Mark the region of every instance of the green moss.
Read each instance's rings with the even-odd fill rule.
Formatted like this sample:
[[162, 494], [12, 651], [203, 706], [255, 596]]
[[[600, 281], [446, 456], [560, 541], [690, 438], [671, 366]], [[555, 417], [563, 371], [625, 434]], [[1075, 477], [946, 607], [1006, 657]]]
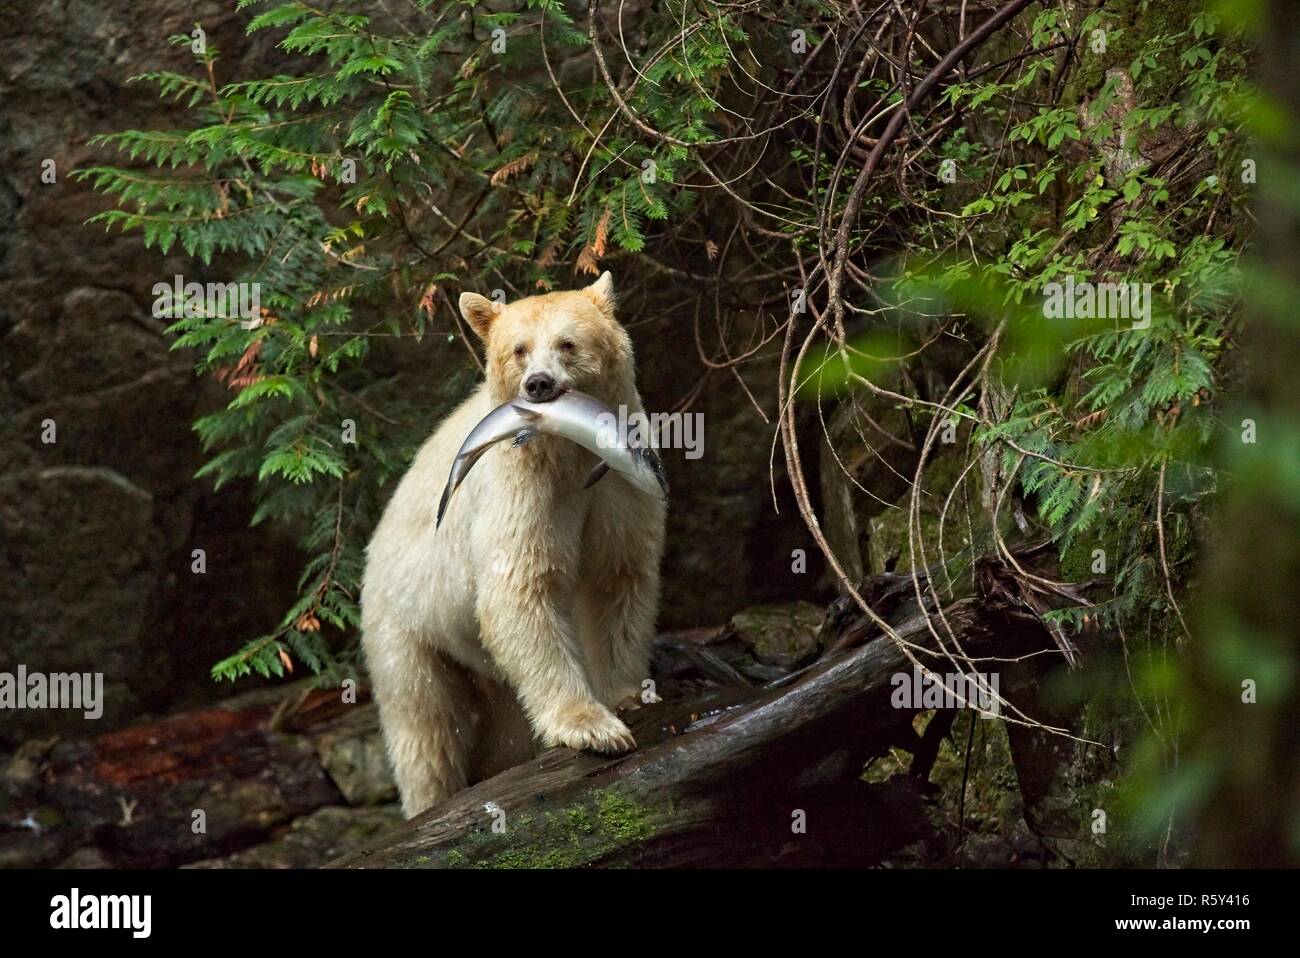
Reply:
[[[909, 515], [905, 507], [885, 512], [869, 521], [868, 555], [871, 571], [877, 574], [889, 572], [904, 574], [912, 570], [912, 558], [909, 536]], [[919, 518], [920, 544], [927, 562], [932, 565], [938, 561], [939, 522], [937, 516], [922, 511]], [[951, 522], [945, 530], [945, 545], [950, 553], [965, 544], [961, 526]]]
[[[1149, 0], [1114, 0], [1105, 7], [1100, 28], [1106, 31], [1106, 49], [1104, 53], [1093, 53], [1089, 37], [1084, 37], [1079, 47], [1081, 59], [1066, 83], [1062, 103], [1079, 103], [1097, 92], [1104, 85], [1106, 70], [1115, 67], [1127, 69], [1152, 37], [1177, 34], [1185, 31], [1201, 5], [1193, 0], [1164, 0], [1156, 4]], [[1165, 67], [1173, 62], [1172, 55], [1167, 53]]]
[[506, 869], [552, 869], [577, 867], [581, 862], [576, 855], [565, 853], [561, 848], [544, 851], [521, 847], [504, 852], [479, 867]]
[[648, 821], [647, 811], [640, 806], [613, 792], [603, 791], [597, 793], [597, 808], [600, 831], [607, 832], [622, 842], [647, 838], [653, 833]]
[[[651, 810], [614, 791], [600, 790], [588, 799], [555, 812], [509, 817], [510, 825], [504, 833], [496, 833], [486, 828], [467, 834], [458, 847], [446, 853], [444, 862], [447, 867], [522, 869], [557, 869], [581, 867], [610, 853], [650, 838], [655, 833]], [[426, 856], [414, 861], [428, 861]]]
[[597, 827], [583, 807], [575, 806], [565, 810], [566, 819], [570, 828], [585, 834], [592, 834]]
[[753, 649], [755, 654], [762, 662], [790, 667], [804, 658], [815, 649], [820, 628], [825, 612], [824, 607], [805, 601], [754, 605], [736, 613], [731, 620], [731, 626]]

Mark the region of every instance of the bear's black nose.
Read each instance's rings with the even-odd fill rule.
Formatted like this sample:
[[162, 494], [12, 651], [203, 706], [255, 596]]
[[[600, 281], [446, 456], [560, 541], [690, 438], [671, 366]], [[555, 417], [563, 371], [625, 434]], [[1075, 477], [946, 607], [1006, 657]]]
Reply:
[[535, 402], [546, 402], [556, 398], [558, 391], [555, 379], [548, 374], [539, 372], [531, 375], [525, 381], [525, 390], [529, 398]]

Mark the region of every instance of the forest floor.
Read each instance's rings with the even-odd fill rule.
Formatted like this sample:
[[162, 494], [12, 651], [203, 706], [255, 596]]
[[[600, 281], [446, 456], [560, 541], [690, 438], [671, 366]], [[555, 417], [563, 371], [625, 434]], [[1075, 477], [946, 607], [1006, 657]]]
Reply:
[[[11, 756], [0, 780], [0, 867], [100, 867], [315, 868], [379, 841], [402, 821], [373, 703], [344, 704], [339, 690], [313, 690], [306, 680], [236, 696], [214, 707], [147, 722], [92, 737], [30, 740]], [[928, 777], [911, 775], [912, 754], [894, 747], [868, 761], [861, 778], [889, 802], [905, 804], [908, 827], [873, 863], [886, 867], [1042, 867], [1063, 862], [1027, 825], [1004, 725], [964, 713], [941, 742]], [[723, 627], [662, 634], [655, 648], [659, 690], [671, 700], [734, 681], [757, 688], [788, 675], [815, 653], [825, 610], [804, 602], [746, 609]], [[918, 739], [937, 713], [930, 710], [911, 718]]]

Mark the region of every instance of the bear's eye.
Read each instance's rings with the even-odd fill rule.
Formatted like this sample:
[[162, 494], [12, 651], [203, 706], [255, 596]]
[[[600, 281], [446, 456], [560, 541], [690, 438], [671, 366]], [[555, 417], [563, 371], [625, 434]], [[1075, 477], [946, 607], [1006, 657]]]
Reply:
[[522, 358], [526, 355], [527, 351], [526, 347], [522, 344], [520, 344], [515, 346], [513, 353], [516, 358]]
[[559, 350], [567, 354], [573, 352], [575, 348], [575, 344], [570, 340], [564, 340], [559, 343]]

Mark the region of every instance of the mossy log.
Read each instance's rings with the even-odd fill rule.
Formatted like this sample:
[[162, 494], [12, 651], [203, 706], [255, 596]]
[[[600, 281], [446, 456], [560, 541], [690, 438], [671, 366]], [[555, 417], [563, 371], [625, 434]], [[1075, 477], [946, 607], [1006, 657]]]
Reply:
[[[833, 635], [821, 637], [828, 652], [808, 667], [764, 686], [724, 685], [640, 709], [630, 720], [639, 747], [629, 755], [609, 759], [558, 748], [467, 789], [327, 867], [346, 868], [490, 867], [868, 865], [915, 839], [922, 822], [923, 778], [873, 785], [860, 779], [865, 761], [895, 744], [914, 751], [921, 742], [912, 727], [913, 711], [891, 706], [891, 676], [912, 669], [899, 645], [887, 637], [870, 638], [859, 622], [850, 622], [863, 644], [848, 648]], [[968, 654], [1020, 654], [1052, 645], [1042, 625], [980, 598], [964, 598], [944, 610]], [[914, 599], [896, 598], [895, 630], [909, 642], [931, 648], [932, 637]]]

